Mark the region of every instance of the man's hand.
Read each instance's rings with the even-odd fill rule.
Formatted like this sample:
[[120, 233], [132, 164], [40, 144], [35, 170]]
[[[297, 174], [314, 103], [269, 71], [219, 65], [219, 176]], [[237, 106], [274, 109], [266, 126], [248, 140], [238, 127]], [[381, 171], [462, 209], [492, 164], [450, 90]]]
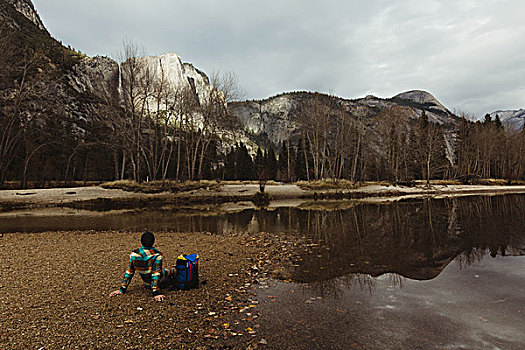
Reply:
[[108, 295], [111, 297], [112, 297], [123, 294], [120, 290], [117, 290], [112, 292]]
[[165, 299], [165, 295], [160, 294], [156, 296], [154, 296], [154, 300], [158, 302], [160, 302], [164, 300]]

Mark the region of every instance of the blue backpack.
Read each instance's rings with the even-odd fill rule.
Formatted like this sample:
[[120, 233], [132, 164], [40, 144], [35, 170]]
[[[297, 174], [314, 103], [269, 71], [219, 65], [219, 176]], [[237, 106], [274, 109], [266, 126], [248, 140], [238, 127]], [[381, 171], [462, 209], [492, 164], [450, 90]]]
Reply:
[[189, 255], [181, 255], [177, 258], [176, 265], [176, 269], [175, 288], [181, 290], [188, 290], [194, 288], [198, 288], [199, 283], [198, 266], [199, 258], [198, 254], [194, 253]]

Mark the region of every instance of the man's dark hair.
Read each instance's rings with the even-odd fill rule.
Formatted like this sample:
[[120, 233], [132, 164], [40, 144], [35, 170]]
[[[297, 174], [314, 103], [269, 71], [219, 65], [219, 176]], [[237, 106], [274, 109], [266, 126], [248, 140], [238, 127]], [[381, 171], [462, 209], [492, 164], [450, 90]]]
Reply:
[[145, 231], [142, 235], [141, 238], [141, 242], [142, 246], [147, 247], [153, 247], [155, 241], [155, 237], [153, 233], [149, 231]]

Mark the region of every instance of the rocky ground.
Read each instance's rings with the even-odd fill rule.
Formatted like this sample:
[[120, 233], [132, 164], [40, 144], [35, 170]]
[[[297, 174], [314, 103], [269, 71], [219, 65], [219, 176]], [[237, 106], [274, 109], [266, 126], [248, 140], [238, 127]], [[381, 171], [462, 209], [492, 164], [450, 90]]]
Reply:
[[259, 327], [254, 284], [263, 282], [267, 273], [286, 280], [285, 266], [288, 262], [294, 244], [282, 236], [278, 237], [269, 234], [247, 235], [213, 235], [205, 233], [157, 233], [157, 246], [165, 255], [167, 265], [173, 264], [180, 253], [199, 252], [201, 288], [189, 291], [167, 291], [165, 302], [154, 302], [150, 292], [143, 287], [139, 276], [135, 276], [127, 294], [111, 298], [107, 294], [119, 287], [129, 253], [140, 242], [140, 232], [90, 232], [49, 232], [37, 234], [5, 234], [0, 237], [0, 259], [3, 267], [0, 271], [0, 348], [19, 349], [54, 349], [67, 348], [133, 349], [144, 348], [169, 349], [229, 348], [240, 349], [263, 347], [268, 342], [258, 334]]

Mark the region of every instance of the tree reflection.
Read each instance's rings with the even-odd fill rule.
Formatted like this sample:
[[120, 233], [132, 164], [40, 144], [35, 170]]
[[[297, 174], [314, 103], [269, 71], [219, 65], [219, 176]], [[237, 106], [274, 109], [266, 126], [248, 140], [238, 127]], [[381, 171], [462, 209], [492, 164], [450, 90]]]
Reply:
[[[457, 259], [458, 266], [462, 268], [478, 262], [488, 253], [492, 256], [511, 254], [519, 254], [521, 245], [525, 242], [524, 224], [525, 220], [525, 195], [508, 195], [487, 197], [466, 197], [450, 199], [427, 199], [395, 202], [390, 204], [363, 205], [341, 210], [297, 210], [291, 215], [290, 230], [297, 229], [318, 244], [303, 252], [291, 275], [296, 282], [313, 283], [327, 287], [324, 282], [348, 275], [367, 274], [371, 276], [378, 276], [388, 273], [418, 280], [434, 279], [452, 260]], [[331, 284], [337, 286], [340, 280]], [[403, 279], [398, 279], [400, 285]]]

